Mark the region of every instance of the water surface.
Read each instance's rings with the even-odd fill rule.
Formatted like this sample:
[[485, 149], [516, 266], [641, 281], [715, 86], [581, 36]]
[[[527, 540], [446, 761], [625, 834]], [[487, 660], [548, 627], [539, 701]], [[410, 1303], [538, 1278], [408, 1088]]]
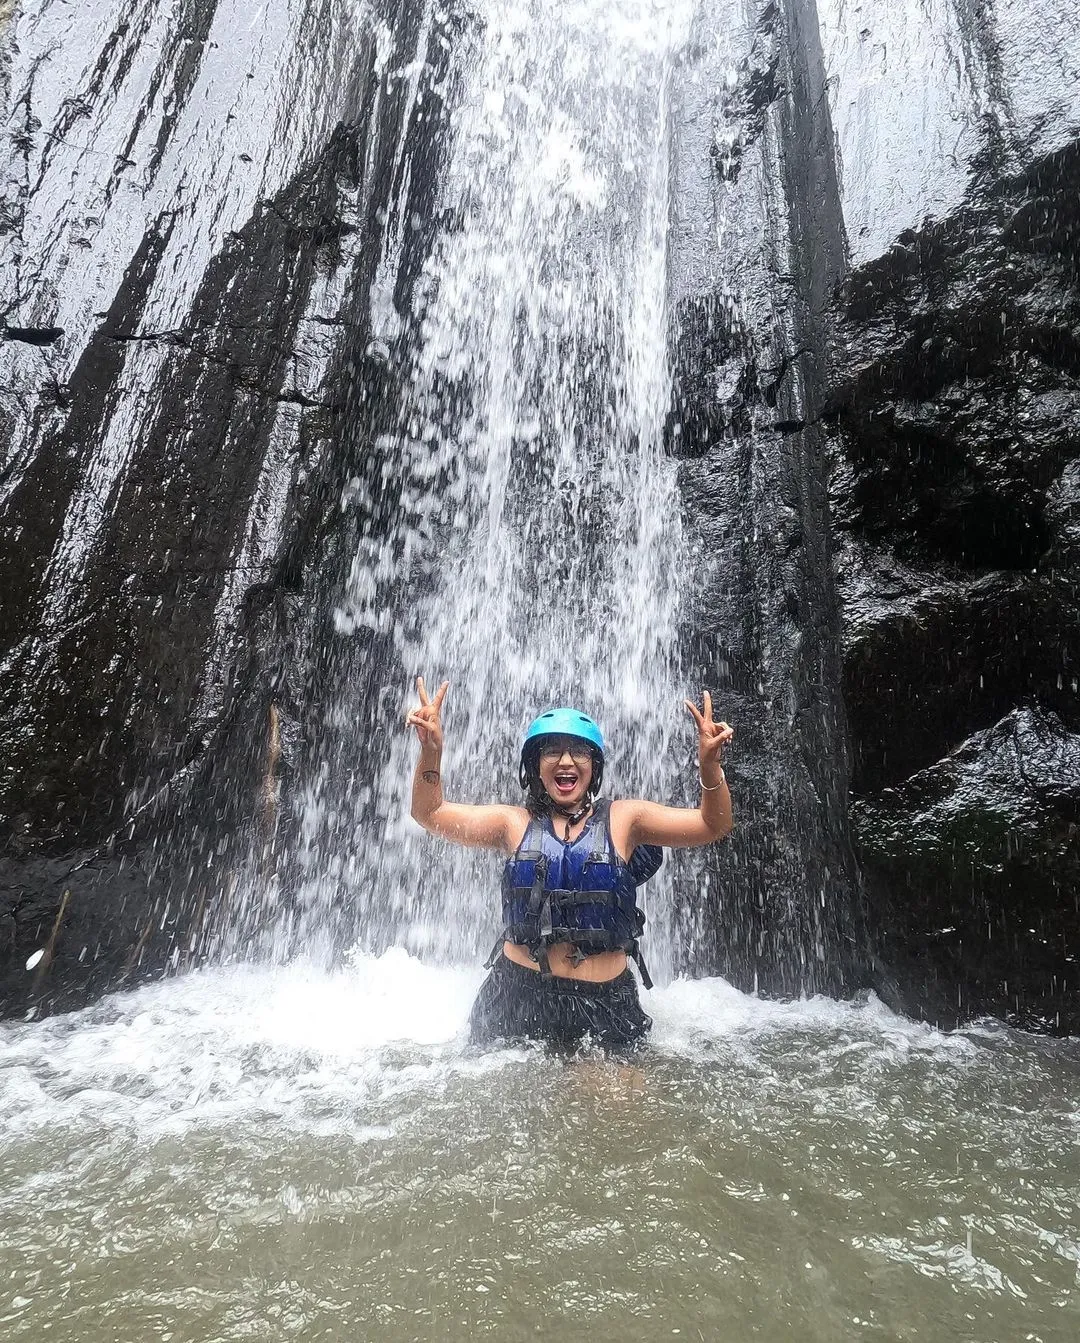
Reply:
[[651, 1044], [633, 1066], [553, 1059], [537, 1048], [471, 1051], [462, 1031], [479, 973], [429, 966], [395, 950], [341, 970], [219, 968], [105, 1000], [80, 1014], [0, 1027], [0, 1322], [5, 1340], [246, 1340], [534, 1338], [760, 1340], [1074, 1340], [1080, 1327], [1078, 1196], [1080, 1192], [1080, 1048], [987, 1026], [949, 1036], [894, 1016], [877, 1003], [762, 1003], [717, 980], [678, 981], [647, 996], [656, 1024]]

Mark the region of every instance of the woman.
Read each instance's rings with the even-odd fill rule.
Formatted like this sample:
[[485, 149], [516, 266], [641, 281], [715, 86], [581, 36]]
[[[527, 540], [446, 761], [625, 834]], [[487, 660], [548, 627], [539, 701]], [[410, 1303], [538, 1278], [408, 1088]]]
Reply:
[[411, 814], [427, 831], [458, 844], [496, 849], [507, 856], [503, 881], [503, 930], [472, 1012], [469, 1031], [474, 1042], [528, 1037], [573, 1048], [589, 1035], [605, 1048], [624, 1049], [643, 1037], [653, 1024], [641, 1008], [627, 956], [637, 960], [646, 987], [652, 987], [636, 944], [645, 919], [636, 905], [636, 887], [661, 865], [657, 846], [693, 848], [725, 837], [732, 827], [731, 800], [722, 765], [722, 751], [734, 734], [729, 724], [713, 722], [711, 694], [704, 692], [704, 713], [685, 700], [698, 728], [701, 801], [697, 808], [674, 808], [643, 800], [599, 800], [605, 748], [600, 730], [590, 717], [570, 708], [548, 711], [530, 725], [522, 748], [520, 774], [528, 805], [466, 805], [444, 801], [441, 776], [443, 740], [441, 713], [448, 681], [430, 698], [422, 678], [416, 678], [421, 703], [405, 719], [416, 730], [422, 746], [413, 781]]

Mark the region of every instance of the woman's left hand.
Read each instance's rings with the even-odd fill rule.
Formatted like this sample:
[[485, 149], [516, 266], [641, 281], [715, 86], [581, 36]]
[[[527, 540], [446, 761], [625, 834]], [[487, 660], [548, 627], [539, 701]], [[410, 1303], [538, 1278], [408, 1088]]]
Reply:
[[714, 722], [711, 694], [706, 689], [703, 694], [704, 710], [703, 714], [690, 700], [683, 701], [697, 724], [699, 738], [699, 762], [702, 767], [714, 763], [721, 766], [723, 749], [732, 740], [734, 733], [733, 728], [724, 721]]

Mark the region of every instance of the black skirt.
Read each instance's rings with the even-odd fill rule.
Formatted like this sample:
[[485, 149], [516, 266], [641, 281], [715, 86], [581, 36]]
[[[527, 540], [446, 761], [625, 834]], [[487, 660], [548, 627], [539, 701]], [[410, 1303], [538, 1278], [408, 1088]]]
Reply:
[[500, 955], [479, 991], [470, 1016], [470, 1040], [477, 1044], [489, 1044], [497, 1040], [539, 1039], [561, 1048], [574, 1049], [588, 1040], [609, 1051], [625, 1051], [645, 1037], [653, 1022], [640, 1006], [636, 982], [629, 969], [610, 981], [594, 982], [543, 975]]

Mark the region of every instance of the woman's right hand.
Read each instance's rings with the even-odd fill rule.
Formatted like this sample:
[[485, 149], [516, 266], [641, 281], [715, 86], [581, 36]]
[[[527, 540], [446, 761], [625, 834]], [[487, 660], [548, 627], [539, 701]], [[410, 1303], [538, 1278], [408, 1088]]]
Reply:
[[406, 725], [416, 729], [422, 749], [441, 754], [443, 746], [443, 734], [440, 716], [441, 708], [449, 686], [448, 680], [443, 682], [432, 699], [427, 693], [423, 677], [417, 676], [416, 685], [421, 702], [419, 707], [409, 712], [406, 718]]

